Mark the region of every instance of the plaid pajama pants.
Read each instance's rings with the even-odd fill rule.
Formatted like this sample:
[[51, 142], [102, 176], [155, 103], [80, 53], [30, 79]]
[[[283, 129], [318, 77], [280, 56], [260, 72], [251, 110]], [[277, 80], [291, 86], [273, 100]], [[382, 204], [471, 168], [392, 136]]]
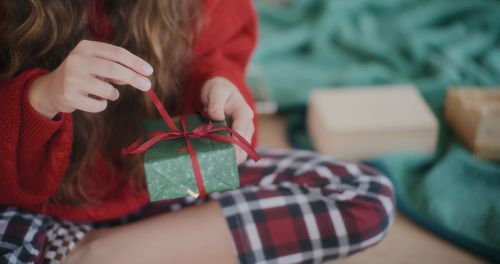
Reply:
[[394, 209], [392, 186], [388, 179], [376, 171], [365, 165], [337, 160], [307, 151], [260, 149], [261, 161], [257, 163], [248, 161], [240, 165], [241, 189], [211, 194], [204, 200], [189, 198], [150, 204], [136, 213], [113, 221], [90, 223], [78, 223], [57, 219], [11, 207], [0, 207], [0, 263], [58, 263], [90, 229], [115, 226], [129, 223], [158, 214], [179, 210], [185, 207], [203, 203], [209, 200], [217, 200], [220, 204], [232, 234], [235, 253], [240, 263], [321, 263], [327, 260], [344, 257], [374, 245], [384, 237], [392, 220]]

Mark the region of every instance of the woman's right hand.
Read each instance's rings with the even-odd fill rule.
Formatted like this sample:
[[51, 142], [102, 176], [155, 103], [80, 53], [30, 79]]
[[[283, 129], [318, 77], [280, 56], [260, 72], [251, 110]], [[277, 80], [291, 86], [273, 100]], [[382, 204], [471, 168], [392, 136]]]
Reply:
[[[70, 53], [58, 68], [51, 72], [36, 79], [32, 84], [29, 91], [29, 100], [34, 109], [46, 117], [51, 119], [60, 112], [68, 113], [77, 110], [94, 113], [100, 112], [106, 109], [108, 101], [118, 100], [119, 92], [110, 82], [122, 85], [128, 84], [142, 91], [150, 90], [151, 82], [147, 77], [153, 73], [153, 68], [146, 62], [123, 48], [101, 42], [82, 40]], [[111, 80], [109, 82], [103, 80]]]

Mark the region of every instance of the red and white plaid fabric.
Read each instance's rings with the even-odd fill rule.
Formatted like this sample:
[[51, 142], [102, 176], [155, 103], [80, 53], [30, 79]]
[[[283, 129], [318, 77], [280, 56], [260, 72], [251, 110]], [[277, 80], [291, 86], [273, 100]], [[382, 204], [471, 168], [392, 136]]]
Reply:
[[210, 194], [205, 200], [197, 200], [189, 198], [150, 204], [138, 212], [126, 217], [112, 221], [95, 223], [74, 223], [27, 212], [10, 207], [0, 208], [0, 263], [40, 263], [43, 258], [45, 263], [59, 263], [59, 259], [71, 249], [68, 245], [73, 245], [82, 238], [84, 233], [91, 229], [125, 224], [161, 213], [166, 213], [211, 200], [217, 200], [220, 204], [232, 234], [235, 253], [240, 263], [321, 263], [327, 260], [348, 256], [376, 244], [384, 237], [392, 220], [394, 209], [394, 200], [392, 186], [387, 178], [371, 168], [361, 164], [342, 161], [319, 155], [310, 151], [265, 149], [258, 152], [263, 157], [258, 163], [246, 162], [240, 166], [241, 188], [226, 192]]
[[383, 238], [391, 222], [394, 208], [392, 185], [388, 179], [376, 171], [364, 165], [337, 160], [308, 151], [264, 150], [260, 163], [246, 162], [240, 169], [242, 189], [222, 194], [216, 198], [220, 203], [233, 235], [236, 250], [241, 263], [320, 263], [326, 260], [344, 257], [376, 244]]

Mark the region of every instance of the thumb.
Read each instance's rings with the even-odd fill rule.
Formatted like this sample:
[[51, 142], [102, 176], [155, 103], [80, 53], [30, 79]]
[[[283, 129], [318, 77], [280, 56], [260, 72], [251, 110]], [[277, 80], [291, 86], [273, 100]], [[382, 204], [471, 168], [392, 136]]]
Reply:
[[225, 107], [228, 100], [231, 94], [228, 89], [222, 89], [225, 87], [217, 86], [212, 86], [208, 93], [208, 104], [207, 111], [210, 118], [214, 120], [220, 121], [225, 119]]

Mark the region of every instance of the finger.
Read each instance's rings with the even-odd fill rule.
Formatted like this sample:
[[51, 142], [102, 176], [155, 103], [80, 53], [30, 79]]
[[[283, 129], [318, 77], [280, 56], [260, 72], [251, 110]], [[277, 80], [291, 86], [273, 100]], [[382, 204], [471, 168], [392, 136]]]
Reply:
[[121, 85], [119, 86], [123, 85], [126, 85], [126, 83], [122, 81], [114, 80], [108, 80], [111, 82], [117, 85]]
[[98, 79], [104, 81], [108, 83], [112, 83], [118, 85], [125, 85], [126, 83], [124, 82], [115, 80], [102, 77], [98, 76], [95, 77]]
[[91, 98], [83, 94], [80, 95], [80, 96], [73, 101], [72, 106], [76, 109], [83, 111], [92, 113], [96, 113], [104, 111], [107, 107], [107, 100], [99, 100]]
[[254, 129], [253, 120], [245, 119], [234, 119], [232, 126], [232, 129], [239, 133], [242, 136], [250, 143], [254, 133]]
[[90, 71], [91, 74], [107, 79], [111, 79], [117, 81], [128, 84], [142, 91], [148, 91], [151, 87], [151, 83], [149, 79], [122, 65], [118, 63], [98, 58], [93, 60], [88, 60]]
[[119, 97], [119, 91], [110, 84], [104, 81], [103, 81], [96, 79], [92, 79], [85, 83], [86, 87], [85, 86], [84, 91], [90, 94], [106, 100], [114, 101], [118, 99]]
[[[233, 124], [232, 128], [246, 139], [245, 133], [246, 135], [248, 128], [247, 126], [249, 126], [240, 120], [237, 120], [233, 122]], [[246, 160], [247, 156], [247, 155], [242, 149], [237, 146], [235, 148], [235, 153], [238, 164]]]
[[110, 44], [101, 42], [84, 40], [79, 43], [86, 51], [97, 57], [113, 61], [121, 64], [143, 75], [148, 76], [152, 74], [154, 70], [153, 70], [152, 66], [142, 59], [123, 48]]
[[[234, 130], [244, 137], [248, 142], [250, 142], [254, 132], [254, 129], [253, 120], [246, 118], [238, 118], [237, 115], [232, 117], [235, 119], [232, 126], [233, 130]], [[247, 157], [247, 153], [242, 150], [238, 147], [237, 149], [236, 147], [236, 155], [238, 163], [245, 161]]]
[[235, 99], [229, 102], [226, 109], [226, 113], [232, 117], [233, 121], [233, 129], [240, 133], [246, 140], [250, 142], [254, 132], [254, 125], [253, 121], [254, 117], [254, 113], [252, 109], [246, 102], [242, 97], [236, 97]]
[[231, 95], [231, 91], [228, 89], [224, 89], [224, 87], [219, 87], [213, 86], [208, 92], [208, 110], [207, 112], [210, 118], [214, 120], [225, 120], [225, 107], [227, 102]]

